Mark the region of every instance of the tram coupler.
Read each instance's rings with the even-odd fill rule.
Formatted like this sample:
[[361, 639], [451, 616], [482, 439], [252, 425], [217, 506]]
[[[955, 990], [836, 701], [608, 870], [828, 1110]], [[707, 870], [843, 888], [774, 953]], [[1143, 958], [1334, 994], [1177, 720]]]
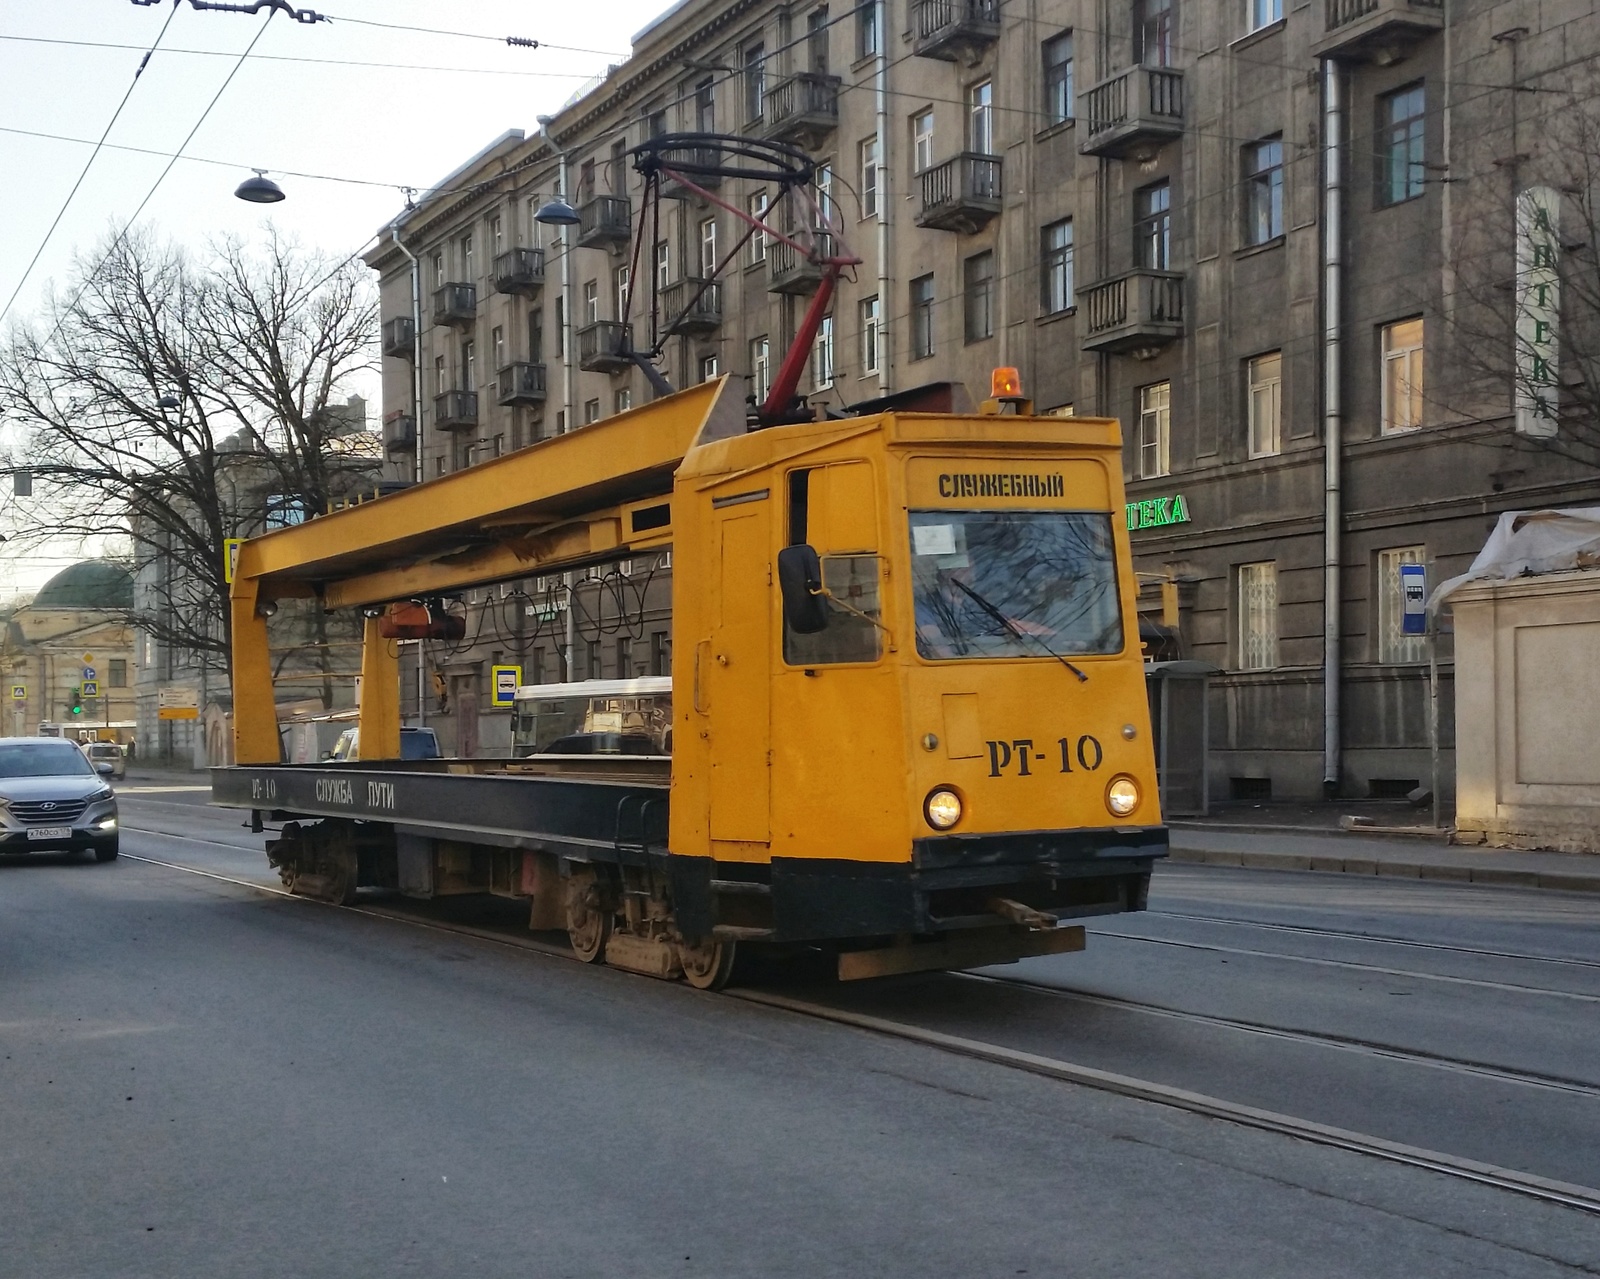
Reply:
[[1085, 950], [1086, 936], [1084, 926], [1071, 926], [1030, 930], [988, 928], [948, 933], [934, 940], [908, 942], [880, 949], [845, 951], [838, 956], [838, 979], [845, 981], [925, 971], [956, 970], [1015, 962], [1027, 958]]

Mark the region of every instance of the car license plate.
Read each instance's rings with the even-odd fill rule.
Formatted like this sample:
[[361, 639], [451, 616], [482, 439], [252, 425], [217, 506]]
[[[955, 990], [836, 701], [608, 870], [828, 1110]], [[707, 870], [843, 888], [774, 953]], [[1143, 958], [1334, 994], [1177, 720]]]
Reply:
[[71, 838], [72, 832], [71, 827], [38, 827], [29, 829], [27, 837], [31, 840], [60, 839]]

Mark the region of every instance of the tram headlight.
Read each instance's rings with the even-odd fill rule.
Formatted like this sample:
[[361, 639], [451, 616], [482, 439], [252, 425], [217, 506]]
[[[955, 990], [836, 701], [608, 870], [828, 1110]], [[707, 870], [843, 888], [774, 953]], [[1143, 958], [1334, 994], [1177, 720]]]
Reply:
[[1123, 775], [1115, 778], [1109, 783], [1106, 792], [1106, 804], [1109, 811], [1116, 817], [1126, 817], [1136, 809], [1140, 800], [1140, 790], [1133, 778]]
[[949, 830], [959, 822], [963, 813], [963, 803], [958, 793], [951, 788], [942, 786], [936, 788], [929, 793], [924, 802], [924, 811], [926, 822], [936, 830]]

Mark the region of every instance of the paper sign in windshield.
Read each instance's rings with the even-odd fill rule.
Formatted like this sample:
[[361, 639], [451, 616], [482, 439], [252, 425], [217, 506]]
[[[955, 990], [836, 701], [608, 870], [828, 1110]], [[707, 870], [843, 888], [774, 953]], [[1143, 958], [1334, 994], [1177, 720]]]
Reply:
[[913, 540], [915, 553], [920, 556], [942, 556], [955, 554], [957, 549], [954, 526], [949, 524], [939, 525], [919, 525], [912, 528]]

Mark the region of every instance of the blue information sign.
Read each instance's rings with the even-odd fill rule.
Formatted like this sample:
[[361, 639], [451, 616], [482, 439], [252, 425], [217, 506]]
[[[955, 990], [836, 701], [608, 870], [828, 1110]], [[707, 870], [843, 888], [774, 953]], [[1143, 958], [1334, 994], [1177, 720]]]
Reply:
[[1404, 564], [1399, 567], [1400, 589], [1402, 600], [1402, 635], [1426, 635], [1426, 583], [1425, 566], [1418, 564]]

